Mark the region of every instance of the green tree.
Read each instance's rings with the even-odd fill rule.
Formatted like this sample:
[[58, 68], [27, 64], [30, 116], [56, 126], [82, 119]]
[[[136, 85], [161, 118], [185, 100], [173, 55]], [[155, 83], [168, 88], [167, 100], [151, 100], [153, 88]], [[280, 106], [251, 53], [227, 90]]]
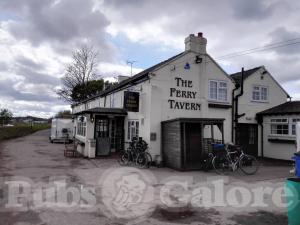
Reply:
[[2, 126], [10, 122], [13, 116], [13, 113], [7, 109], [3, 108], [5, 109], [0, 109], [0, 122], [2, 125]]
[[88, 97], [98, 93], [99, 92], [103, 90], [104, 86], [104, 80], [102, 79], [98, 79], [100, 80], [95, 80], [89, 81], [84, 84], [76, 85], [72, 91], [71, 97], [74, 101], [75, 102], [79, 102], [87, 98]]
[[72, 118], [72, 115], [71, 110], [61, 110], [63, 111], [58, 111], [60, 112], [56, 113], [55, 118]]

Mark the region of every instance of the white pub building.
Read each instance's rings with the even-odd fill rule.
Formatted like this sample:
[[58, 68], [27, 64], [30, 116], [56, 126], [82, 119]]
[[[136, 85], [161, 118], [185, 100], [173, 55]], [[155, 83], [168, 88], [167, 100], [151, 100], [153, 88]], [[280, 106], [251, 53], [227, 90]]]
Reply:
[[133, 137], [142, 137], [149, 145], [149, 151], [155, 161], [179, 170], [198, 169], [201, 160], [209, 150], [210, 142], [236, 142], [242, 145], [246, 152], [258, 156], [262, 156], [261, 133], [263, 128], [255, 114], [286, 102], [288, 95], [263, 66], [229, 76], [206, 51], [207, 40], [203, 37], [201, 32], [197, 35], [190, 34], [185, 40], [185, 51], [171, 58], [128, 78], [120, 77], [118, 84], [82, 102], [72, 106], [76, 130], [75, 138], [82, 143], [77, 150], [86, 157], [93, 158], [99, 156], [109, 155], [114, 152], [122, 151]]

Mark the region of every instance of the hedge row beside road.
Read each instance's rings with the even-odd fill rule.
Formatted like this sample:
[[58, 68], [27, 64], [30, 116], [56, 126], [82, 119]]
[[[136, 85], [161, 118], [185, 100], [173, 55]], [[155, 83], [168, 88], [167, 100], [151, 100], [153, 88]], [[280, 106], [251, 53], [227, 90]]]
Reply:
[[28, 135], [37, 131], [47, 129], [51, 127], [47, 124], [39, 124], [41, 125], [27, 126], [23, 126], [5, 127], [0, 127], [0, 141], [24, 136]]

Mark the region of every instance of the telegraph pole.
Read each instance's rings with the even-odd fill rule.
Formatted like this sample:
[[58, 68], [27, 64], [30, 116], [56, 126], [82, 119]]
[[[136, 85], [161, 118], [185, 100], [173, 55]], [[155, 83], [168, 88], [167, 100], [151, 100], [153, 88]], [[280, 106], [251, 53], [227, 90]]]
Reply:
[[132, 68], [133, 64], [137, 62], [138, 61], [131, 61], [127, 60], [127, 65], [130, 65], [131, 69], [131, 77], [132, 75]]

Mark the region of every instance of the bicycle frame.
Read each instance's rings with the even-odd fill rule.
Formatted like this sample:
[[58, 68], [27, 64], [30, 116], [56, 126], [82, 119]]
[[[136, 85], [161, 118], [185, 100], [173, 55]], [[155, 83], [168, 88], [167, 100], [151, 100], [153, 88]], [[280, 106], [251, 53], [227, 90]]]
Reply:
[[231, 155], [236, 154], [238, 154], [238, 151], [229, 152], [227, 148], [225, 148], [225, 149], [227, 153], [226, 152], [226, 157], [230, 164], [228, 165], [231, 167], [232, 171], [236, 171], [239, 167], [239, 163], [241, 159], [245, 154], [244, 153], [241, 149], [241, 153], [240, 154], [237, 158], [236, 156], [236, 160], [233, 160], [231, 156]]

